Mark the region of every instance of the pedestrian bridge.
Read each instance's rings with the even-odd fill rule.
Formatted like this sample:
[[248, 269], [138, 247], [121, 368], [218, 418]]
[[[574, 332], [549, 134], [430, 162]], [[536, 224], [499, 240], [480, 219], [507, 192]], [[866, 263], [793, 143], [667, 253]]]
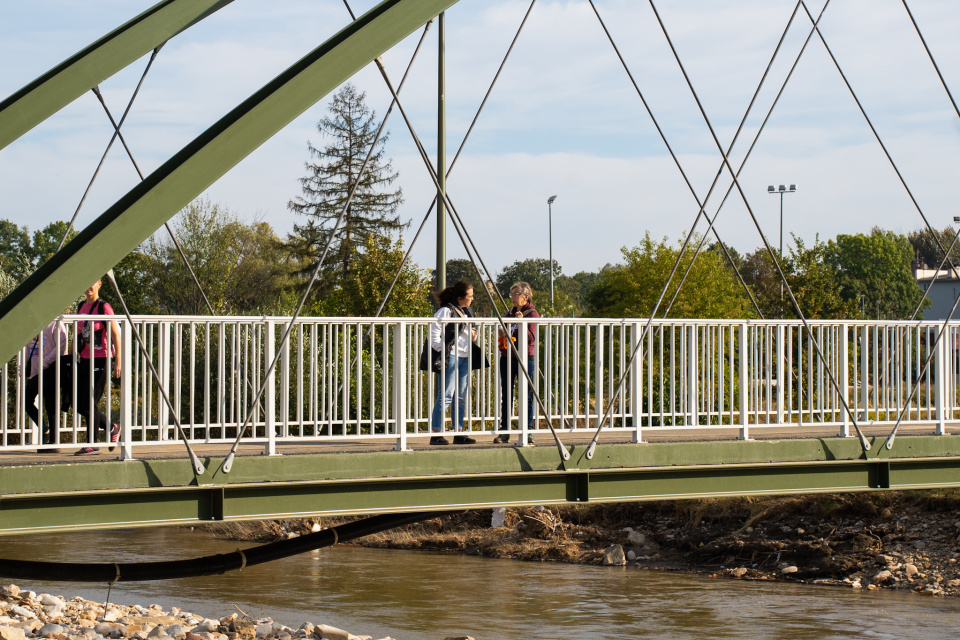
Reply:
[[[492, 366], [474, 372], [465, 417], [477, 445], [431, 447], [429, 421], [438, 378], [417, 369], [430, 318], [298, 318], [285, 344], [280, 338], [289, 318], [133, 316], [133, 327], [121, 316], [122, 372], [104, 394], [111, 420], [122, 427], [116, 451], [81, 457], [72, 455], [87, 439], [86, 425], [74, 411], [54, 406], [55, 453], [38, 453], [39, 429], [24, 414], [23, 350], [4, 370], [3, 429], [0, 450], [0, 529], [7, 533], [47, 530], [499, 506], [960, 486], [960, 439], [947, 433], [958, 418], [957, 324], [947, 327], [949, 339], [934, 340], [943, 325], [900, 322], [814, 322], [811, 337], [799, 321], [654, 321], [626, 319], [539, 319], [531, 385], [520, 375], [521, 398], [531, 386], [536, 400], [511, 410], [511, 445], [492, 444], [501, 406], [495, 320], [478, 319], [480, 343]], [[75, 340], [80, 316], [62, 316], [69, 340]], [[72, 405], [71, 396], [85, 391], [68, 387], [55, 402]], [[131, 327], [143, 338], [145, 351], [134, 346]], [[526, 411], [533, 413], [533, 429], [527, 427]], [[225, 465], [235, 442], [237, 457]], [[279, 352], [277, 368], [267, 367]]]

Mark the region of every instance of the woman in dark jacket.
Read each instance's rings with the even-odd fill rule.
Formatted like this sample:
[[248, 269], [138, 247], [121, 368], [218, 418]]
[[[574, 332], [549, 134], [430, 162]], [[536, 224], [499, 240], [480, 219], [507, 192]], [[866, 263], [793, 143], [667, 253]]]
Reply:
[[[500, 340], [501, 419], [500, 431], [509, 431], [513, 412], [513, 394], [519, 371], [518, 362], [505, 336], [501, 331]], [[505, 318], [539, 318], [540, 316], [533, 304], [531, 286], [526, 282], [518, 282], [510, 287], [510, 296], [513, 307], [505, 313]], [[518, 337], [521, 325], [527, 331], [527, 370], [532, 376], [535, 364], [536, 334], [536, 323], [513, 323], [509, 338], [519, 347], [520, 343]], [[532, 386], [528, 386], [527, 402], [528, 414], [528, 428], [533, 429]], [[494, 439], [494, 443], [508, 443], [510, 439], [509, 433], [502, 433]], [[528, 443], [533, 444], [532, 437], [528, 437]], [[518, 405], [517, 416], [522, 412]]]
[[[458, 401], [451, 417], [458, 432], [462, 432], [466, 407], [466, 399], [469, 388], [471, 366], [470, 357], [476, 329], [467, 322], [442, 322], [449, 318], [470, 318], [475, 317], [470, 307], [474, 297], [474, 289], [471, 284], [461, 281], [435, 294], [440, 307], [434, 316], [436, 320], [430, 326], [430, 341], [432, 349], [437, 352], [445, 366], [439, 374], [438, 392], [431, 419], [431, 430], [435, 434], [430, 441], [430, 445], [446, 445], [450, 442], [442, 435], [445, 412], [456, 395]], [[475, 444], [475, 439], [461, 434], [454, 437], [453, 444]]]

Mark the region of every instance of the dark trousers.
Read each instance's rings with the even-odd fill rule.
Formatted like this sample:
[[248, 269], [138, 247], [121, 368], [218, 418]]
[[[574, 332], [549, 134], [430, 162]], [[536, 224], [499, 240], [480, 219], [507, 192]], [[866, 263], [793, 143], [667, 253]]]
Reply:
[[[99, 357], [94, 359], [93, 379], [91, 382], [90, 360], [85, 358], [79, 358], [77, 362], [76, 381], [77, 397], [75, 405], [78, 415], [88, 421], [88, 443], [96, 442], [102, 429], [106, 434], [108, 421], [105, 415], [96, 408], [103, 395], [108, 377], [107, 364], [107, 358]], [[93, 425], [89, 422], [91, 410], [89, 393], [91, 388], [93, 389]]]
[[[500, 430], [509, 430], [513, 411], [513, 398], [515, 385], [520, 374], [517, 360], [509, 356], [510, 367], [508, 372], [508, 355], [501, 355], [500, 360], [501, 404], [501, 419]], [[528, 385], [528, 392], [526, 400], [528, 409], [528, 428], [533, 428], [533, 418], [534, 412], [532, 398], [533, 385]], [[527, 370], [532, 379], [535, 363], [535, 358], [530, 356], [527, 363]], [[522, 399], [518, 402], [517, 413], [519, 417]]]
[[51, 367], [44, 371], [43, 408], [48, 420], [41, 422], [39, 409], [36, 405], [36, 400], [40, 394], [40, 374], [28, 379], [25, 387], [26, 399], [26, 412], [29, 418], [42, 429], [42, 444], [53, 444], [54, 440], [51, 425], [54, 421], [50, 418], [55, 410], [56, 394], [55, 367]]

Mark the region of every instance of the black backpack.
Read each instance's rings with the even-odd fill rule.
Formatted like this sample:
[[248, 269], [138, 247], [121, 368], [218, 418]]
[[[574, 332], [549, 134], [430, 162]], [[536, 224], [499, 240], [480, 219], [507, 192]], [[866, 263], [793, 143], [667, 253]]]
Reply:
[[[99, 324], [101, 328], [95, 328], [92, 352], [90, 353], [90, 357], [94, 357], [96, 348], [104, 348], [103, 338], [106, 327], [106, 322], [90, 321], [84, 321], [82, 329], [78, 333], [78, 352], [83, 350], [90, 342], [91, 327]], [[90, 315], [103, 315], [103, 309], [104, 301], [98, 298], [88, 313]], [[84, 302], [80, 302], [75, 313], [81, 314], [80, 310]]]

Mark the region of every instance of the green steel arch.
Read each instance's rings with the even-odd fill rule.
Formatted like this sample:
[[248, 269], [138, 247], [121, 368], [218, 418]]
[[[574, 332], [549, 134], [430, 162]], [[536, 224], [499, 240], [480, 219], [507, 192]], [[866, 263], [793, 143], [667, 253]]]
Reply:
[[[0, 302], [0, 360], [7, 360], [68, 303], [210, 185], [304, 111], [399, 41], [452, 5], [458, 0], [384, 0], [268, 83], [182, 149], [96, 219]], [[0, 104], [0, 146], [16, 138], [104, 78], [231, 0], [167, 0], [85, 50]], [[30, 103], [41, 105], [36, 122], [19, 113]], [[153, 25], [143, 33], [136, 29], [145, 24]], [[127, 36], [138, 42], [137, 47], [127, 40]]]

